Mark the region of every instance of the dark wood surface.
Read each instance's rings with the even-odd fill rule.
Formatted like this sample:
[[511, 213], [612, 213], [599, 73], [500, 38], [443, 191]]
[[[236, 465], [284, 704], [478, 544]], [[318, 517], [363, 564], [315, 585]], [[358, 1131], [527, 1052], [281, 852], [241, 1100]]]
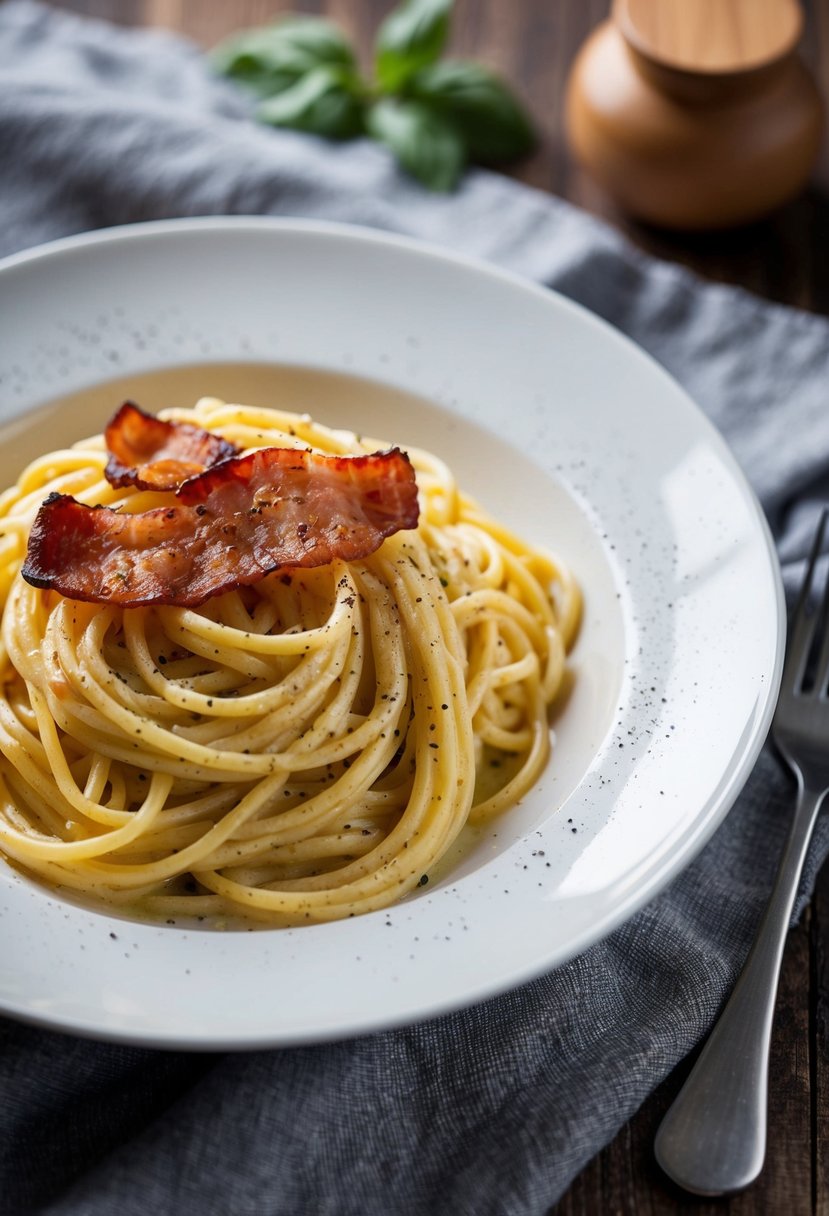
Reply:
[[[587, 33], [608, 14], [609, 0], [457, 0], [451, 49], [484, 60], [500, 70], [524, 96], [543, 135], [541, 146], [532, 157], [512, 169], [511, 176], [566, 198], [616, 225], [644, 250], [683, 263], [707, 278], [739, 284], [768, 298], [829, 315], [829, 141], [827, 137], [812, 185], [804, 196], [768, 220], [735, 232], [713, 236], [679, 237], [643, 228], [625, 219], [569, 157], [563, 133], [563, 98], [569, 65]], [[697, 1200], [672, 1187], [654, 1164], [652, 1149], [654, 1132], [688, 1070], [687, 1062], [652, 1095], [635, 1118], [584, 1171], [554, 1210], [555, 1216], [803, 1216], [829, 1216], [829, 872], [823, 872], [811, 909], [789, 938], [776, 1017], [770, 1076], [769, 1149], [765, 1171], [756, 1186], [731, 1199]], [[237, 28], [258, 24], [287, 9], [323, 13], [341, 23], [368, 59], [373, 30], [392, 5], [388, 0], [140, 0], [53, 0], [61, 7], [131, 25], [156, 25], [176, 29], [208, 47]], [[803, 52], [825, 96], [829, 96], [829, 0], [807, 0]]]

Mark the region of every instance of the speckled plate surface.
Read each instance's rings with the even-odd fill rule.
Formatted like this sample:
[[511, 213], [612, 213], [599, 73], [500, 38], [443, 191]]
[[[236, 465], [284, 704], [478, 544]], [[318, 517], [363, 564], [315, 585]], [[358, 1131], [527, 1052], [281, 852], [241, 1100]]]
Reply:
[[207, 1048], [282, 1045], [348, 1036], [421, 1019], [483, 999], [555, 966], [603, 936], [655, 894], [699, 849], [732, 805], [763, 743], [779, 681], [783, 636], [782, 592], [771, 541], [757, 504], [724, 443], [681, 390], [646, 356], [582, 309], [503, 273], [393, 237], [333, 226], [254, 219], [210, 219], [143, 225], [55, 243], [0, 263], [0, 473], [5, 484], [31, 456], [98, 429], [125, 394], [154, 409], [210, 394], [309, 411], [323, 422], [433, 449], [456, 467], [463, 485], [518, 530], [569, 561], [586, 592], [585, 622], [573, 657], [574, 691], [555, 723], [555, 757], [535, 790], [432, 882], [393, 910], [314, 928], [226, 933], [123, 921], [71, 904], [0, 867], [0, 1009], [14, 1016], [84, 1034], [148, 1044]]

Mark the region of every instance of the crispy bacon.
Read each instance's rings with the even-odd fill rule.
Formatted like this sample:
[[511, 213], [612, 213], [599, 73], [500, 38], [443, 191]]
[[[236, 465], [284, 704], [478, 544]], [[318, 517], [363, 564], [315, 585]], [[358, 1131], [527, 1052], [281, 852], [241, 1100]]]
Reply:
[[407, 455], [398, 449], [357, 457], [324, 456], [304, 449], [266, 448], [224, 462], [183, 483], [169, 506], [135, 514], [104, 507], [90, 507], [66, 495], [52, 494], [40, 508], [31, 531], [22, 577], [36, 587], [55, 590], [71, 599], [133, 607], [152, 604], [194, 607], [225, 591], [254, 584], [279, 568], [323, 566], [336, 558], [355, 561], [373, 553], [388, 535], [417, 526], [418, 506], [414, 472]]
[[132, 485], [143, 489], [174, 490], [186, 479], [197, 475], [204, 469], [238, 454], [239, 450], [235, 445], [219, 436], [189, 424], [164, 420], [144, 412], [132, 402], [127, 401], [120, 407], [103, 432], [110, 456], [104, 474], [113, 487]]

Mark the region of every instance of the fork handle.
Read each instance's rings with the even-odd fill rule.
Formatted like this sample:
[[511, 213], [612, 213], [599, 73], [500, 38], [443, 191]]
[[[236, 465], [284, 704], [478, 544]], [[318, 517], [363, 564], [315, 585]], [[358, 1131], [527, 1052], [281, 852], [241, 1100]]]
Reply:
[[666, 1174], [684, 1189], [702, 1195], [718, 1195], [741, 1190], [755, 1180], [763, 1167], [766, 1145], [767, 1088], [769, 1044], [782, 955], [803, 863], [824, 793], [806, 787], [798, 773], [798, 801], [788, 839], [768, 905], [746, 964], [695, 1066], [659, 1128], [654, 1146], [657, 1161]]

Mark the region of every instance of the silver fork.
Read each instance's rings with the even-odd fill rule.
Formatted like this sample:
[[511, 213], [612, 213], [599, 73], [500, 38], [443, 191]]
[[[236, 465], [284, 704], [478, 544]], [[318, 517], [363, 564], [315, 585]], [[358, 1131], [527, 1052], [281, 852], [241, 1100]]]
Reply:
[[[779, 698], [772, 729], [774, 741], [797, 778], [797, 805], [771, 897], [744, 969], [691, 1074], [661, 1124], [655, 1140], [655, 1154], [660, 1167], [684, 1189], [703, 1195], [718, 1195], [741, 1190], [755, 1180], [763, 1167], [766, 1145], [768, 1052], [780, 967], [794, 900], [811, 835], [829, 782], [829, 580], [819, 607], [815, 607], [810, 593], [829, 513], [825, 508], [815, 535], [809, 564], [793, 618]], [[814, 682], [804, 685], [809, 657], [819, 645]]]

